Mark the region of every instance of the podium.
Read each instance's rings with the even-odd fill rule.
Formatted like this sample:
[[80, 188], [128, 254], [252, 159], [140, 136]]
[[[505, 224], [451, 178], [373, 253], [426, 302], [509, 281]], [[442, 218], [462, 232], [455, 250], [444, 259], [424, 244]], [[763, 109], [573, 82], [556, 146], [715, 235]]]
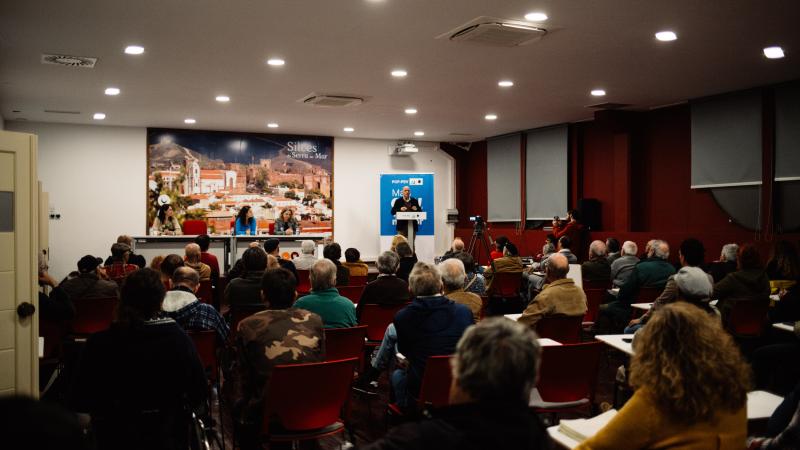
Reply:
[[412, 250], [415, 251], [415, 244], [414, 246], [415, 236], [414, 227], [413, 225], [414, 221], [423, 220], [427, 219], [426, 212], [420, 211], [411, 211], [407, 212], [397, 212], [395, 215], [396, 220], [406, 220], [408, 229], [407, 230], [407, 237]]

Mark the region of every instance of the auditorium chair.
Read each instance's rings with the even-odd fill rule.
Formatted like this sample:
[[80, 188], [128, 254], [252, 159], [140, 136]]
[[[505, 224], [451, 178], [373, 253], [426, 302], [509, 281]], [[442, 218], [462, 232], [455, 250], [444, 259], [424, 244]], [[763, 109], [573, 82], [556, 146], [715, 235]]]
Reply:
[[359, 326], [346, 328], [332, 328], [324, 329], [325, 343], [325, 360], [330, 361], [353, 358], [358, 358], [359, 364], [363, 355], [364, 344], [368, 327], [364, 324]]
[[416, 406], [410, 410], [404, 411], [397, 403], [391, 403], [387, 405], [387, 418], [393, 421], [396, 419], [406, 419], [415, 417], [428, 409], [434, 409], [443, 407], [449, 405], [449, 395], [452, 378], [452, 373], [450, 364], [452, 355], [428, 356], [421, 382], [419, 395], [416, 401]]
[[79, 298], [73, 299], [73, 304], [75, 308], [75, 317], [70, 324], [70, 332], [76, 335], [87, 336], [93, 333], [107, 329], [111, 324], [113, 320], [115, 311], [120, 300], [114, 296], [110, 298]]
[[203, 220], [185, 220], [182, 225], [183, 235], [196, 235], [207, 234], [207, 223]]
[[214, 385], [219, 379], [219, 362], [217, 356], [217, 335], [215, 330], [187, 330], [187, 334], [192, 341], [203, 366], [207, 372], [209, 381]]
[[297, 271], [298, 275], [297, 286], [296, 290], [300, 296], [309, 294], [311, 288], [309, 275], [311, 271], [307, 270], [302, 270], [298, 269]]
[[361, 317], [359, 322], [363, 325], [367, 325], [367, 330], [366, 334], [367, 340], [367, 345], [371, 345], [376, 346], [380, 344], [383, 339], [386, 329], [392, 322], [397, 312], [409, 304], [391, 305], [363, 304], [361, 312]]
[[652, 303], [660, 296], [664, 289], [662, 285], [662, 287], [641, 287], [639, 290], [633, 303]]
[[211, 280], [201, 280], [196, 295], [199, 301], [203, 303], [209, 304], [213, 304], [213, 290]]
[[349, 299], [354, 303], [358, 303], [359, 300], [364, 290], [365, 286], [361, 285], [359, 286], [338, 286], [337, 289], [340, 295], [345, 297]]
[[487, 309], [487, 315], [491, 316], [507, 314], [521, 313], [524, 308], [523, 301], [520, 293], [522, 281], [522, 272], [500, 272], [494, 274], [491, 283], [491, 287], [487, 294], [489, 298]]
[[598, 373], [601, 352], [604, 344], [598, 340], [593, 342], [542, 347], [541, 364], [536, 389], [531, 392], [530, 406], [540, 413], [550, 413], [555, 417], [558, 413], [575, 411], [586, 409], [587, 415], [591, 415]]
[[723, 316], [725, 328], [736, 338], [753, 338], [761, 336], [768, 320], [769, 300], [765, 299], [753, 299], [739, 300], [735, 301], [731, 309]]
[[367, 282], [368, 276], [364, 275], [365, 276], [358, 276], [350, 275], [349, 278], [348, 282], [348, 286], [363, 286], [367, 284]]
[[268, 442], [291, 442], [294, 449], [300, 441], [316, 439], [344, 432], [353, 375], [352, 369], [358, 358], [349, 358], [340, 360], [312, 363], [275, 366], [271, 374], [264, 407], [262, 430], [262, 438]]
[[553, 315], [544, 317], [536, 323], [535, 328], [537, 335], [541, 338], [549, 338], [563, 344], [568, 343], [579, 343], [581, 334], [582, 324], [584, 316]]
[[258, 312], [266, 310], [267, 308], [265, 304], [249, 304], [247, 305], [235, 305], [230, 308], [230, 331], [229, 340], [233, 341], [237, 335], [239, 323], [244, 319]]

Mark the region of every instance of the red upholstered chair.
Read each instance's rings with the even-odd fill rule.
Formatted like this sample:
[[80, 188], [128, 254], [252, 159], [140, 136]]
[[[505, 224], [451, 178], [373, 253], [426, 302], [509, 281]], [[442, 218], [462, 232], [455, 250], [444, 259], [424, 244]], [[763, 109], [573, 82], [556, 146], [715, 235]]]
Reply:
[[308, 270], [297, 270], [298, 275], [297, 286], [296, 291], [301, 295], [305, 295], [309, 293], [311, 288], [309, 275], [310, 271]]
[[187, 334], [193, 342], [201, 362], [208, 373], [209, 379], [212, 383], [216, 383], [219, 379], [219, 364], [217, 356], [217, 335], [215, 330], [187, 330]]
[[585, 408], [590, 414], [595, 391], [599, 364], [603, 343], [599, 341], [594, 342], [542, 347], [542, 361], [536, 390], [532, 391], [530, 406], [540, 413], [556, 413], [577, 410]]
[[87, 335], [107, 329], [111, 324], [113, 320], [115, 311], [119, 302], [118, 298], [114, 297], [110, 298], [91, 298], [87, 299], [83, 298], [73, 299], [76, 314], [70, 325], [70, 332], [77, 335]]
[[367, 328], [366, 324], [354, 327], [347, 328], [327, 329], [324, 330], [325, 340], [325, 347], [326, 361], [333, 361], [342, 359], [357, 358], [360, 360], [363, 356], [363, 351]]
[[522, 278], [521, 272], [500, 272], [494, 274], [489, 295], [491, 297], [504, 297], [502, 298], [517, 297], [520, 295], [520, 291]]
[[769, 300], [765, 298], [756, 300], [739, 300], [735, 302], [732, 308], [727, 314], [725, 318], [725, 328], [733, 335], [737, 337], [757, 337], [761, 335], [767, 322], [767, 316], [769, 309]]
[[607, 288], [588, 288], [584, 285], [584, 290], [587, 300], [587, 311], [583, 319], [584, 325], [589, 326], [597, 320], [600, 305], [607, 294]]
[[275, 224], [274, 222], [270, 222], [268, 226], [268, 234], [270, 235], [274, 235], [275, 233]]
[[349, 299], [354, 303], [358, 302], [364, 290], [365, 286], [361, 285], [362, 286], [338, 286], [337, 289], [340, 295], [345, 297]]
[[398, 311], [406, 306], [407, 304], [388, 306], [373, 304], [362, 304], [360, 323], [368, 326], [366, 335], [368, 341], [368, 345], [378, 345], [383, 339], [386, 329], [393, 321], [394, 317]]
[[264, 440], [271, 442], [297, 442], [305, 440], [316, 439], [343, 432], [345, 427], [341, 415], [349, 398], [353, 375], [353, 367], [358, 358], [350, 358], [341, 360], [316, 363], [289, 365], [278, 365], [273, 369], [266, 397], [262, 433]]
[[537, 322], [535, 328], [537, 333], [540, 338], [549, 338], [563, 344], [568, 343], [580, 343], [580, 338], [581, 328], [584, 316], [575, 316], [556, 315], [544, 317]]
[[368, 276], [358, 276], [350, 275], [349, 277], [348, 286], [363, 286], [367, 284], [367, 282]]
[[611, 287], [611, 283], [610, 279], [608, 280], [596, 281], [598, 280], [589, 280], [583, 279], [582, 284], [584, 290], [591, 289], [601, 289], [605, 291]]
[[203, 303], [209, 304], [213, 304], [213, 293], [212, 284], [210, 280], [201, 280], [198, 290], [196, 294], [197, 298]]
[[203, 220], [185, 220], [182, 227], [184, 235], [194, 235], [207, 234], [207, 223]]
[[[420, 392], [417, 401], [417, 412], [420, 412], [427, 408], [438, 408], [449, 405], [449, 394], [452, 377], [452, 372], [450, 367], [451, 355], [444, 355], [440, 356], [432, 356], [427, 359], [420, 387]], [[388, 413], [393, 416], [401, 417], [407, 414], [395, 403], [388, 404]]]

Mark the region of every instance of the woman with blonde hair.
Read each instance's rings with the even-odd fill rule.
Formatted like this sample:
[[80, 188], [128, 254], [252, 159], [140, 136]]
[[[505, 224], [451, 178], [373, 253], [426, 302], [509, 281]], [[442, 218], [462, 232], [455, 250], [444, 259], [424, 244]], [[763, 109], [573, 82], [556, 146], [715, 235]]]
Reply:
[[677, 302], [665, 306], [654, 314], [647, 325], [637, 333], [633, 343], [634, 354], [630, 368], [630, 383], [635, 389], [634, 395], [607, 425], [593, 437], [583, 442], [577, 449], [646, 449], [677, 448], [689, 450], [700, 449], [740, 449], [744, 446], [747, 430], [746, 403], [750, 377], [750, 370], [732, 339], [722, 328], [718, 320], [712, 320], [707, 313], [687, 302]]
[[398, 234], [393, 237], [391, 244], [390, 251], [397, 252], [397, 245], [402, 242], [408, 243], [408, 241], [406, 237], [402, 235]]

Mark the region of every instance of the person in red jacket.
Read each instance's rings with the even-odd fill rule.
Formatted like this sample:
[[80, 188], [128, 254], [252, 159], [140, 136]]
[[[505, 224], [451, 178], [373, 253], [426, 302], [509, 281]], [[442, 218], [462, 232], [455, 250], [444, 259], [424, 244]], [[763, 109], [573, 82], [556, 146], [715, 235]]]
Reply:
[[553, 234], [557, 240], [558, 239], [565, 235], [569, 237], [576, 254], [583, 254], [584, 252], [582, 237], [584, 228], [584, 225], [580, 223], [580, 215], [579, 211], [575, 209], [568, 210], [566, 221], [561, 221], [557, 216], [553, 221]]

